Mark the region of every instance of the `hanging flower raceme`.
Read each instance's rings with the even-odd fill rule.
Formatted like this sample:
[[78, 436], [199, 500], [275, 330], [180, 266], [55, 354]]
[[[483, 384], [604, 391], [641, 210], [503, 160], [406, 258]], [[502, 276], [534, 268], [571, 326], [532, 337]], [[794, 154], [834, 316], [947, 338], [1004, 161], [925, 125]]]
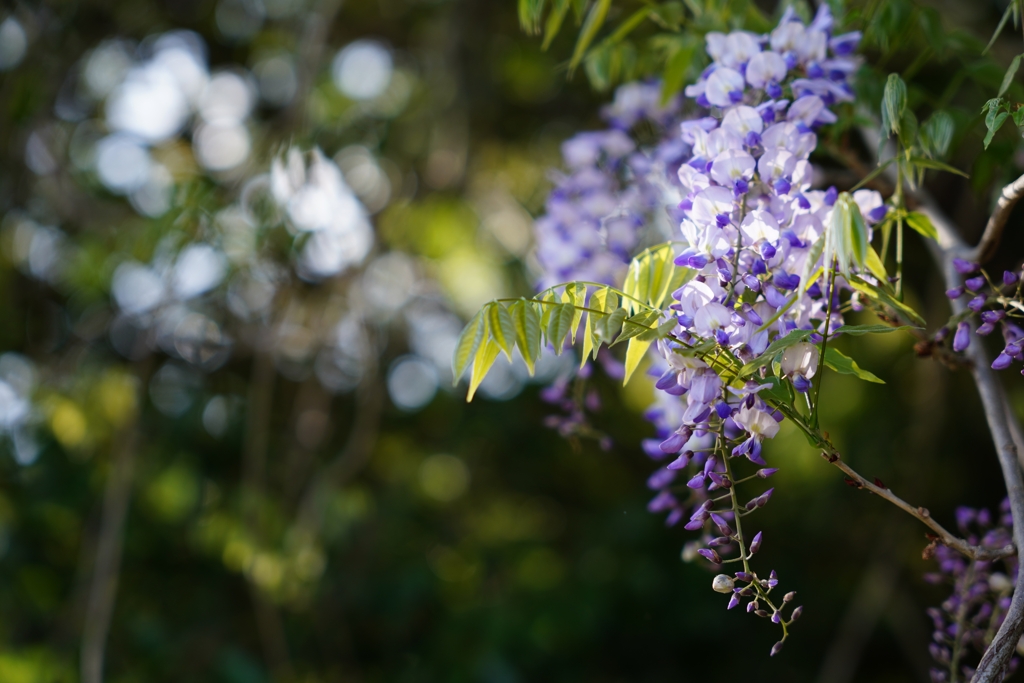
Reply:
[[[827, 343], [844, 329], [837, 290], [846, 286], [872, 291], [889, 286], [882, 268], [872, 267], [871, 226], [886, 217], [882, 198], [870, 189], [847, 193], [813, 188], [810, 156], [817, 146], [816, 129], [836, 120], [830, 107], [853, 100], [849, 79], [860, 61], [853, 54], [860, 34], [832, 35], [833, 20], [825, 4], [808, 25], [789, 10], [770, 35], [708, 33], [706, 46], [713, 63], [684, 92], [690, 98], [688, 119], [657, 105], [655, 85], [625, 86], [605, 113], [612, 129], [578, 135], [562, 147], [570, 174], [559, 178], [536, 229], [542, 289], [533, 300], [490, 304], [468, 325], [455, 351], [454, 376], [471, 367], [470, 395], [496, 358], [517, 343], [525, 358], [533, 358], [544, 339], [558, 351], [581, 336], [584, 360], [601, 345], [627, 342], [623, 375], [627, 381], [646, 353], [656, 380], [656, 401], [646, 414], [657, 435], [643, 442], [644, 451], [660, 465], [647, 482], [654, 495], [647, 508], [701, 536], [684, 550], [684, 559], [702, 557], [721, 573], [713, 589], [730, 593], [729, 610], [739, 605], [783, 628], [772, 655], [778, 652], [801, 608], [792, 609], [793, 593], [774, 598], [778, 575], [756, 573], [750, 563], [762, 546], [762, 532], [752, 533], [747, 516], [767, 504], [775, 491], [762, 483], [778, 470], [766, 460], [763, 444], [777, 435], [786, 414], [814, 423], [818, 398], [811, 383], [825, 364], [879, 382]], [[667, 131], [653, 147], [640, 146], [627, 132], [641, 119], [662, 127], [676, 115], [678, 137]], [[658, 220], [672, 226], [659, 245], [640, 249], [658, 240]]]
[[[707, 34], [707, 48], [713, 62], [685, 92], [707, 114], [680, 122], [681, 139], [689, 151], [673, 179], [661, 183], [678, 192], [678, 203], [666, 212], [678, 221], [684, 246], [673, 260], [687, 281], [672, 292], [663, 323], [672, 326], [671, 335], [655, 344], [658, 399], [648, 414], [660, 437], [644, 443], [647, 454], [664, 464], [647, 482], [656, 493], [649, 510], [667, 513], [667, 521], [702, 533], [702, 544], [692, 551], [717, 566], [739, 561], [743, 571], [716, 579], [716, 591], [730, 583], [730, 609], [744, 600], [749, 611], [787, 627], [795, 615], [782, 616], [789, 600], [774, 604], [768, 596], [778, 578], [762, 579], [749, 568], [750, 558], [761, 548], [761, 535], [744, 535], [742, 519], [767, 503], [774, 489], [760, 490], [750, 500], [739, 499], [738, 486], [749, 487], [776, 472], [763, 457], [762, 444], [777, 435], [783, 415], [762, 398], [763, 391], [778, 388], [756, 372], [740, 382], [732, 363], [709, 362], [691, 349], [705, 345], [714, 357], [755, 365], [771, 349], [772, 355], [760, 368], [779, 361], [778, 375], [799, 392], [808, 392], [819, 365], [820, 336], [842, 325], [826, 273], [834, 261], [845, 277], [866, 267], [871, 224], [885, 216], [880, 196], [868, 190], [850, 194], [812, 189], [810, 155], [817, 143], [815, 128], [836, 120], [829, 107], [853, 99], [849, 78], [859, 61], [852, 53], [860, 35], [832, 36], [832, 19], [824, 5], [812, 23], [806, 26], [790, 11], [768, 37], [744, 32]], [[747, 477], [737, 474], [741, 459], [758, 469]], [[799, 342], [779, 350], [778, 341], [795, 333]], [[545, 283], [563, 280], [564, 272], [547, 272]], [[542, 246], [547, 224], [537, 223]]]

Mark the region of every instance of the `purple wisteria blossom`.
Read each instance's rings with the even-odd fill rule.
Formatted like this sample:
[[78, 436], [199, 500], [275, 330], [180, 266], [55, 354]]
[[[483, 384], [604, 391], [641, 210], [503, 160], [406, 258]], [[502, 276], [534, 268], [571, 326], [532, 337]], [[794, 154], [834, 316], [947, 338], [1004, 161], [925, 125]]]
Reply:
[[[666, 305], [660, 323], [672, 326], [671, 334], [650, 348], [657, 398], [646, 414], [657, 434], [644, 442], [644, 451], [660, 465], [647, 482], [655, 493], [648, 510], [701, 535], [685, 548], [684, 557], [702, 557], [717, 568], [740, 562], [731, 575], [717, 575], [713, 589], [730, 594], [729, 610], [745, 601], [747, 610], [783, 626], [783, 640], [801, 608], [783, 616], [795, 593], [773, 602], [769, 595], [779, 581], [773, 570], [767, 579], [750, 570], [749, 561], [761, 548], [762, 534], [742, 531], [747, 515], [766, 504], [774, 491], [762, 482], [778, 470], [765, 461], [762, 445], [778, 433], [783, 416], [764, 396], [787, 381], [798, 394], [808, 392], [820, 367], [818, 343], [842, 325], [837, 292], [826, 275], [834, 253], [845, 274], [850, 268], [832, 225], [834, 207], [862, 216], [866, 229], [885, 217], [886, 209], [878, 193], [864, 189], [849, 195], [813, 188], [810, 156], [817, 144], [816, 129], [837, 120], [830, 107], [853, 100], [850, 78], [860, 62], [853, 54], [860, 34], [832, 35], [833, 19], [824, 3], [810, 24], [804, 24], [791, 9], [769, 35], [708, 33], [705, 40], [712, 62], [684, 92], [690, 102], [659, 109], [656, 85], [625, 85], [604, 113], [612, 129], [575, 136], [562, 149], [570, 174], [560, 178], [536, 227], [543, 288], [574, 279], [620, 285], [631, 256], [654, 241], [647, 232], [667, 217], [673, 231], [661, 239], [677, 243], [675, 262], [687, 275]], [[760, 371], [740, 382], [733, 368], [760, 360], [773, 342], [796, 331], [801, 340], [762, 362]], [[640, 148], [626, 132], [643, 119], [668, 131], [654, 147]], [[778, 364], [772, 378], [766, 372], [774, 359]]]
[[[931, 671], [931, 679], [936, 683], [971, 680], [979, 657], [987, 648], [1006, 616], [1018, 572], [1018, 558], [1011, 556], [998, 561], [969, 560], [947, 546], [937, 545], [934, 556], [938, 564], [938, 572], [926, 575], [925, 579], [931, 583], [951, 585], [953, 594], [938, 607], [927, 610], [935, 628], [930, 651], [937, 664]], [[956, 514], [959, 530], [968, 543], [995, 550], [1012, 543], [1012, 520], [1008, 500], [1003, 500], [998, 518], [994, 518], [987, 509], [958, 508]], [[1020, 661], [1016, 657], [1011, 660], [1010, 673], [1017, 669]]]
[[[979, 264], [961, 259], [954, 259], [954, 266], [958, 273], [966, 278], [963, 285], [946, 291], [947, 296], [954, 300], [967, 298], [966, 311], [952, 319], [957, 324], [951, 347], [956, 352], [966, 351], [971, 342], [971, 319], [977, 320], [975, 334], [982, 336], [989, 336], [998, 329], [1002, 335], [1004, 347], [991, 364], [992, 369], [1001, 370], [1009, 368], [1016, 362], [1024, 361], [1024, 330], [1020, 324], [1024, 319], [1024, 305], [1022, 301], [1022, 281], [1020, 272], [1004, 271], [1000, 278], [994, 279], [982, 270]], [[948, 334], [948, 327], [944, 327], [936, 334], [935, 341], [942, 342]]]

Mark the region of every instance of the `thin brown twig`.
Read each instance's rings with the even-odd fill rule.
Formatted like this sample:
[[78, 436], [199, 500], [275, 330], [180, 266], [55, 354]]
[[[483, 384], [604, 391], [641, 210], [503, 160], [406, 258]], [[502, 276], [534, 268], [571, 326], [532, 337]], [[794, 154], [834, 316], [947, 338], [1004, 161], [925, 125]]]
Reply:
[[951, 548], [972, 560], [992, 560], [1016, 555], [1016, 548], [1011, 544], [999, 549], [994, 549], [971, 545], [965, 540], [956, 536], [947, 530], [933, 518], [927, 508], [913, 506], [892, 492], [889, 488], [878, 485], [859, 474], [842, 459], [838, 451], [828, 443], [823, 449], [822, 456], [846, 475], [855, 487], [864, 489], [886, 500], [918, 520], [932, 530], [937, 537], [936, 541]]
[[1022, 175], [1013, 182], [1005, 186], [1002, 190], [982, 236], [977, 246], [965, 252], [962, 257], [968, 260], [984, 263], [990, 260], [996, 253], [1006, 224], [1014, 207], [1024, 194], [1024, 175]]

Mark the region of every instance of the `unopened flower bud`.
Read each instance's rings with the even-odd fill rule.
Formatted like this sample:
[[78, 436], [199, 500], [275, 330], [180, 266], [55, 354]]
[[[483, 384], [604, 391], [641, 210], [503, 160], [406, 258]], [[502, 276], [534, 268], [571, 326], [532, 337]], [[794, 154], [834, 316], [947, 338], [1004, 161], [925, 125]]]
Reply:
[[953, 261], [954, 268], [961, 274], [969, 274], [975, 272], [979, 269], [979, 264], [971, 262], [956, 257]]
[[765, 610], [761, 609], [757, 609], [753, 612], [759, 617], [764, 618], [768, 617], [768, 612]]
[[697, 550], [697, 553], [709, 561], [716, 564], [721, 564], [721, 559], [715, 550], [711, 549], [702, 548]]
[[771, 621], [776, 624], [779, 624], [781, 621], [781, 617], [779, 612], [775, 610], [771, 616]]
[[998, 592], [1008, 591], [1013, 588], [1013, 584], [1005, 574], [997, 572], [990, 575], [988, 582], [989, 586], [993, 591]]
[[968, 322], [959, 322], [957, 328], [953, 342], [953, 350], [957, 352], [962, 352], [969, 346], [970, 340], [970, 328]]
[[790, 621], [793, 622], [797, 621], [802, 614], [802, 606], [797, 606], [793, 611], [791, 615]]
[[758, 532], [754, 537], [750, 545], [749, 550], [751, 554], [757, 553], [760, 549], [762, 538], [762, 532]]
[[736, 579], [741, 581], [748, 582], [752, 581], [754, 577], [750, 573], [743, 571], [739, 571], [735, 573]]
[[768, 478], [778, 471], [778, 468], [762, 468], [757, 471], [756, 474], [759, 478], [766, 479]]
[[781, 360], [781, 369], [784, 375], [788, 376], [799, 375], [808, 379], [814, 376], [817, 369], [819, 358], [818, 346], [805, 342], [801, 342], [786, 349], [783, 353]]
[[727, 606], [727, 610], [731, 610], [740, 604], [739, 595], [733, 594]]
[[986, 282], [984, 276], [977, 276], [977, 277], [966, 279], [965, 284], [966, 288], [973, 292], [979, 290], [983, 288]]
[[734, 586], [734, 580], [727, 575], [723, 574], [719, 574], [714, 577], [712, 587], [715, 592], [723, 593], [729, 593], [733, 592]]
[[759, 609], [759, 604], [756, 599], [751, 601], [747, 605], [747, 609], [746, 607], [748, 613], [754, 612], [754, 611]]
[[783, 641], [778, 641], [780, 642], [775, 643], [771, 649], [770, 656], [774, 656], [781, 651], [783, 645]]
[[783, 601], [787, 603], [792, 601], [796, 596], [796, 591], [792, 591], [784, 595], [783, 600]]

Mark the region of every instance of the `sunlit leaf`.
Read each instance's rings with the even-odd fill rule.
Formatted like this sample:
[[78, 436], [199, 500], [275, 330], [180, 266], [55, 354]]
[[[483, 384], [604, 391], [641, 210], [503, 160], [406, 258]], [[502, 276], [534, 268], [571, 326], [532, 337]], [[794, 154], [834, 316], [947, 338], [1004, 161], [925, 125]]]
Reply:
[[878, 254], [872, 246], [868, 244], [868, 253], [866, 261], [866, 265], [869, 271], [881, 282], [886, 282], [888, 276], [884, 264]]
[[[595, 339], [596, 333], [595, 314], [591, 312], [587, 314], [583, 340], [583, 347], [581, 357], [581, 368], [589, 359], [592, 353], [596, 356], [596, 351], [601, 341]], [[603, 287], [594, 292], [591, 296], [588, 307], [595, 311], [605, 311], [608, 299], [608, 295], [610, 291], [609, 287]], [[601, 319], [606, 316], [597, 316], [596, 321], [599, 325]]]
[[462, 331], [453, 354], [452, 368], [453, 372], [453, 384], [457, 384], [462, 375], [477, 352], [483, 338], [486, 323], [483, 310], [480, 310], [471, 320]]
[[878, 287], [858, 277], [853, 277], [848, 280], [851, 287], [862, 293], [870, 299], [893, 310], [905, 319], [923, 328], [926, 323], [922, 317], [908, 305], [896, 299]]
[[498, 344], [492, 339], [488, 338], [483, 343], [473, 362], [472, 371], [469, 388], [467, 394], [467, 402], [471, 401], [479, 385], [483, 380], [497, 358], [501, 350]]
[[569, 333], [576, 310], [574, 306], [567, 303], [550, 306], [553, 310], [547, 328], [547, 337], [548, 341], [554, 348], [556, 354], [561, 354], [564, 346], [565, 340]]
[[827, 347], [825, 353], [825, 365], [839, 373], [853, 375], [863, 380], [874, 383], [884, 384], [885, 382], [872, 373], [859, 367], [855, 361], [832, 347]]
[[573, 319], [571, 325], [571, 339], [574, 344], [576, 340], [576, 336], [584, 311], [581, 309], [586, 305], [587, 289], [586, 285], [575, 282], [567, 285], [563, 294], [563, 302], [571, 304], [575, 306]]
[[938, 234], [936, 229], [928, 216], [919, 212], [909, 212], [906, 217], [907, 224], [918, 233], [927, 238], [934, 240], [938, 240]]
[[612, 345], [625, 341], [644, 333], [652, 328], [659, 317], [659, 312], [647, 310], [636, 314], [623, 321], [621, 334], [615, 340]]
[[514, 324], [508, 310], [501, 303], [494, 302], [487, 305], [488, 328], [492, 337], [506, 355], [510, 362], [512, 359], [512, 352], [515, 345], [516, 336]]
[[624, 363], [625, 371], [623, 385], [627, 384], [654, 340], [653, 339], [643, 340], [636, 338], [631, 338], [627, 346], [627, 350]]
[[516, 339], [521, 353], [531, 376], [533, 375], [536, 361], [541, 355], [541, 337], [540, 316], [534, 304], [525, 300], [516, 301], [511, 307], [510, 314], [515, 329]]

